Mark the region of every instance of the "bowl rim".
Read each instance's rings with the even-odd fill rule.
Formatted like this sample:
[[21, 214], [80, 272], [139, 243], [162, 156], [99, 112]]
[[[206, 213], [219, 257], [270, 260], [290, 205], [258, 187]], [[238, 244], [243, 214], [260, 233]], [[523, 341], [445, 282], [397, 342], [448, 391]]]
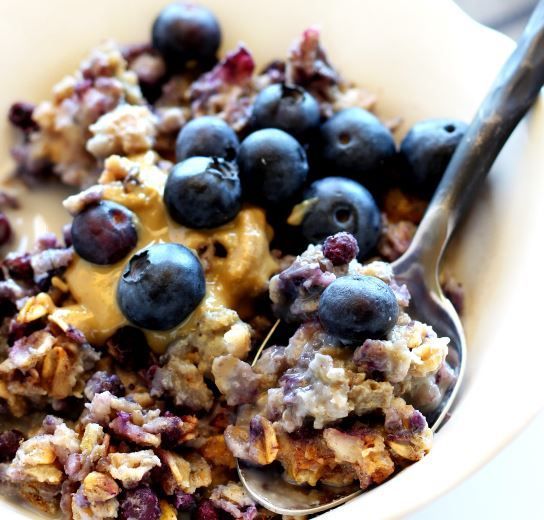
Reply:
[[[539, 406], [535, 406], [529, 410], [513, 425], [509, 426], [507, 430], [502, 432], [500, 442], [491, 443], [485, 447], [485, 455], [471, 461], [465, 465], [463, 470], [458, 470], [453, 478], [443, 479], [434, 483], [431, 492], [421, 493], [416, 497], [406, 497], [400, 491], [399, 496], [407, 500], [408, 505], [402, 508], [391, 506], [386, 507], [382, 510], [376, 505], [378, 499], [374, 500], [374, 505], [366, 511], [374, 518], [395, 518], [405, 515], [418, 509], [431, 500], [435, 499], [452, 489], [468, 476], [476, 471], [493, 457], [533, 419], [544, 404], [544, 397]], [[412, 8], [424, 10], [429, 13], [429, 19], [433, 21], [438, 14], [448, 19], [448, 23], [465, 28], [470, 37], [477, 35], [480, 39], [496, 43], [497, 53], [504, 57], [513, 46], [514, 42], [506, 36], [477, 22], [451, 0], [412, 0]], [[325, 513], [322, 517], [357, 516], [365, 509], [365, 497], [381, 496], [382, 486], [365, 493], [360, 497], [338, 509]], [[535, 141], [537, 134], [544, 135], [544, 111], [542, 97], [530, 117], [530, 140]], [[412, 475], [416, 478], [420, 478], [419, 464], [406, 469], [399, 475], [385, 485], [398, 491], [395, 481], [401, 476], [402, 481]], [[437, 435], [436, 444], [443, 444], [450, 437], [446, 434], [459, 419], [454, 416]], [[424, 462], [427, 467], [434, 459], [433, 450]], [[28, 518], [27, 515], [16, 516], [15, 510], [8, 509], [12, 517]], [[346, 5], [357, 6], [357, 0], [345, 0]], [[457, 401], [458, 405], [464, 401], [465, 395], [461, 395]], [[388, 0], [389, 5], [395, 2], [399, 3], [404, 0]], [[0, 498], [0, 510], [4, 510], [4, 502]], [[324, 1], [318, 1], [320, 9], [323, 9]], [[39, 5], [39, 0], [34, 0], [28, 3]], [[380, 0], [367, 0], [369, 4]], [[211, 4], [211, 1], [203, 1], [204, 4]], [[471, 358], [469, 346], [469, 364]]]

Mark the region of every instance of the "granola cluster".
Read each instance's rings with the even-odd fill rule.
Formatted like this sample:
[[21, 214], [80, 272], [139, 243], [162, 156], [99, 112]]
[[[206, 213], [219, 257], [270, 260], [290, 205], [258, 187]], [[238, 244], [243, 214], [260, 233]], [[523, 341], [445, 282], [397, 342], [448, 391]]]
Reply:
[[[376, 340], [368, 339], [353, 351], [324, 331], [317, 318], [318, 300], [325, 288], [339, 277], [354, 274], [374, 276], [389, 284], [401, 309], [408, 307], [410, 296], [405, 286], [399, 286], [395, 281], [389, 264], [378, 262], [362, 265], [356, 261], [335, 265], [324, 255], [322, 246], [310, 246], [285, 270], [271, 279], [270, 297], [279, 315], [301, 324], [286, 346], [273, 346], [265, 350], [253, 367], [227, 356], [215, 359], [213, 370], [219, 386], [229, 402], [241, 404], [236, 425], [227, 427], [225, 434], [228, 446], [237, 457], [254, 464], [265, 465], [278, 460], [285, 469], [288, 479], [299, 484], [315, 485], [319, 481], [333, 485], [349, 484], [357, 478], [363, 489], [383, 481], [400, 468], [423, 457], [430, 450], [432, 434], [421, 411], [431, 411], [436, 405], [451, 382], [451, 374], [446, 362], [448, 338], [439, 338], [431, 327], [410, 318], [402, 309], [397, 322], [384, 339]], [[234, 382], [245, 381], [243, 390]]]
[[258, 92], [272, 83], [291, 81], [304, 87], [320, 101], [322, 113], [328, 116], [340, 109], [355, 106], [369, 108], [375, 103], [375, 97], [363, 89], [346, 82], [330, 64], [319, 40], [319, 31], [313, 28], [306, 31], [290, 50], [286, 60], [275, 62], [257, 75], [253, 56], [243, 45], [227, 54], [212, 70], [203, 73], [190, 69], [169, 77], [162, 58], [148, 45], [123, 47], [110, 40], [93, 50], [74, 73], [63, 78], [53, 89], [53, 98], [26, 110], [24, 120], [20, 117], [11, 119], [25, 132], [25, 142], [12, 150], [19, 173], [27, 182], [51, 173], [70, 186], [87, 187], [95, 183], [103, 166], [103, 160], [113, 154], [129, 156], [154, 149], [168, 159], [172, 159], [175, 139], [181, 127], [192, 118], [204, 115], [215, 115], [224, 119], [237, 131], [243, 131], [248, 123], [253, 101]]
[[[204, 425], [205, 433], [198, 431], [201, 427], [197, 418], [190, 415], [176, 415], [158, 408], [144, 407], [128, 397], [118, 397], [107, 391], [95, 394], [73, 427], [61, 419], [50, 415], [46, 416], [40, 428], [28, 439], [21, 443], [11, 463], [0, 466], [0, 481], [39, 508], [50, 513], [56, 512], [58, 503], [64, 515], [74, 519], [109, 518], [130, 518], [130, 511], [141, 511], [139, 518], [156, 519], [165, 515], [175, 519], [178, 510], [190, 511], [198, 507], [212, 507], [213, 511], [221, 509], [245, 518], [253, 518], [256, 513], [256, 506], [239, 485], [228, 479], [235, 462], [220, 441], [223, 423], [220, 417], [224, 411], [218, 408], [213, 415], [217, 422]], [[190, 443], [198, 437], [198, 447]], [[209, 499], [201, 498], [205, 494]]]

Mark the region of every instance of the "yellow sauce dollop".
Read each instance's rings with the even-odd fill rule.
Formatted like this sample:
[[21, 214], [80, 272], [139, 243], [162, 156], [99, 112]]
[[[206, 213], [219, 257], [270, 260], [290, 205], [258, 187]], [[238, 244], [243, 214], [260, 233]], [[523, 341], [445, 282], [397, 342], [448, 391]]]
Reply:
[[[162, 193], [167, 174], [155, 165], [156, 156], [150, 153], [130, 159], [113, 156], [106, 161], [106, 169], [99, 182], [103, 183], [103, 198], [120, 203], [134, 212], [137, 217], [138, 243], [135, 249], [123, 260], [113, 265], [101, 266], [87, 262], [76, 254], [72, 263], [66, 272], [66, 280], [75, 303], [55, 310], [51, 318], [57, 322], [71, 325], [81, 330], [90, 342], [97, 345], [103, 344], [118, 328], [129, 323], [119, 309], [116, 299], [116, 292], [118, 281], [126, 264], [135, 252], [153, 243], [164, 242], [178, 242], [200, 254], [205, 270], [207, 287], [206, 296], [194, 313], [183, 323], [168, 331], [144, 331], [152, 349], [161, 354], [174, 339], [183, 335], [202, 314], [224, 306], [238, 311], [242, 317], [250, 315], [252, 300], [266, 289], [268, 280], [278, 270], [277, 261], [270, 255], [269, 244], [273, 233], [266, 221], [264, 210], [246, 205], [232, 221], [218, 228], [207, 230], [189, 229], [178, 224], [170, 218], [162, 201]], [[128, 173], [124, 180], [116, 180], [116, 175], [123, 171]], [[214, 249], [222, 254], [212, 255]]]

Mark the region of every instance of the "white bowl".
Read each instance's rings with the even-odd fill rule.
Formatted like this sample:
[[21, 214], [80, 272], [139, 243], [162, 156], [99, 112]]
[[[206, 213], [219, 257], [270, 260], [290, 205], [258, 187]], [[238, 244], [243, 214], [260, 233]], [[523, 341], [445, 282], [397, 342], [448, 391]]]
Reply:
[[[540, 272], [543, 213], [544, 178], [540, 165], [544, 164], [544, 113], [541, 101], [508, 144], [480, 195], [470, 216], [455, 240], [447, 263], [465, 285], [468, 297], [464, 319], [469, 345], [468, 373], [452, 418], [438, 434], [431, 454], [384, 484], [325, 516], [340, 517], [393, 518], [407, 514], [445, 492], [484, 464], [517, 434], [544, 404], [541, 382], [544, 353], [539, 335], [540, 301], [544, 288]], [[513, 45], [509, 39], [474, 22], [449, 0], [279, 0], [257, 2], [253, 0], [205, 0], [221, 20], [225, 38], [224, 49], [232, 48], [240, 39], [248, 45], [261, 65], [273, 58], [284, 56], [293, 38], [311, 24], [319, 24], [332, 62], [349, 78], [379, 94], [378, 112], [385, 117], [401, 115], [404, 120], [399, 136], [416, 120], [433, 116], [450, 116], [469, 120]], [[120, 41], [140, 41], [148, 38], [151, 23], [162, 3], [143, 0], [96, 0], [86, 3], [63, 0], [21, 0], [0, 5], [0, 40], [3, 50], [1, 58], [0, 113], [4, 115], [11, 101], [22, 99], [36, 101], [48, 96], [52, 83], [73, 69], [90, 48], [103, 38], [114, 37]], [[66, 218], [57, 204], [59, 193], [27, 195], [16, 220], [17, 230], [30, 240], [33, 234], [47, 228], [59, 231], [59, 222]], [[11, 138], [5, 120], [1, 118], [1, 171], [7, 175], [10, 167], [8, 148]], [[0, 510], [11, 518], [30, 518], [31, 514], [3, 501]]]

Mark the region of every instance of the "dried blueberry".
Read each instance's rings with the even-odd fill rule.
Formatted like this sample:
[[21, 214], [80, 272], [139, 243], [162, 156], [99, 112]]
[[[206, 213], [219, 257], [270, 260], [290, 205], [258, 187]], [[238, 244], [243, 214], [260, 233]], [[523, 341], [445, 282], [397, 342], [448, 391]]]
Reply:
[[237, 136], [233, 129], [223, 120], [218, 117], [210, 116], [204, 116], [193, 119], [184, 125], [178, 135], [176, 142], [176, 160], [179, 162], [189, 157], [198, 156], [223, 158], [229, 161], [235, 159], [239, 145], [239, 141]]
[[39, 127], [32, 117], [35, 106], [33, 104], [26, 102], [17, 102], [11, 106], [8, 114], [8, 118], [11, 124], [25, 132], [37, 131]]
[[62, 229], [63, 240], [66, 247], [70, 247], [72, 244], [72, 227], [71, 223], [64, 225]]
[[213, 504], [210, 500], [204, 499], [199, 504], [195, 512], [195, 520], [219, 520], [219, 515], [217, 510]]
[[205, 280], [202, 267], [197, 257], [184, 245], [173, 243], [162, 243], [152, 245], [134, 255], [124, 269], [117, 288], [117, 299], [119, 306], [125, 317], [135, 325], [143, 328], [157, 330], [167, 330], [179, 324], [195, 310], [205, 294]]
[[374, 115], [360, 108], [350, 108], [340, 111], [323, 124], [320, 130], [320, 137], [317, 141], [316, 155], [320, 158], [321, 166], [330, 175], [337, 175], [355, 179], [361, 182], [374, 184], [378, 182], [387, 163], [395, 156], [396, 148], [392, 134]]
[[74, 396], [70, 396], [63, 399], [53, 399], [51, 403], [51, 407], [53, 412], [58, 416], [72, 421], [77, 421], [84, 409], [84, 404], [83, 400]]
[[133, 213], [122, 205], [109, 201], [102, 201], [97, 204], [88, 207], [74, 217], [71, 234], [75, 251], [84, 259], [92, 263], [103, 265], [116, 263], [128, 254], [136, 245], [138, 237], [135, 225], [135, 217]]
[[174, 504], [176, 508], [179, 512], [189, 512], [193, 510], [196, 506], [196, 501], [194, 496], [190, 494], [184, 492], [180, 490], [177, 490], [174, 496]]
[[157, 17], [152, 28], [152, 46], [160, 52], [168, 65], [172, 69], [178, 70], [191, 61], [202, 63], [208, 63], [214, 59], [221, 42], [221, 33], [219, 24], [212, 12], [202, 6], [186, 3], [173, 3], [166, 6]]
[[0, 433], [0, 462], [7, 462], [12, 460], [16, 453], [18, 449], [20, 444], [24, 439], [24, 435], [19, 431], [14, 429], [12, 430], [8, 430]]
[[18, 279], [31, 279], [33, 276], [33, 271], [31, 263], [31, 256], [27, 253], [19, 254], [9, 253], [4, 260], [4, 264], [7, 268], [9, 272], [11, 277]]
[[453, 119], [432, 119], [416, 123], [405, 136], [400, 146], [400, 154], [407, 165], [405, 182], [406, 186], [426, 196], [430, 196], [434, 191], [440, 181], [457, 146], [463, 137], [467, 127], [466, 123]]
[[182, 436], [183, 432], [182, 427], [183, 427], [183, 423], [182, 419], [174, 415], [169, 414], [162, 417], [166, 424], [161, 431], [161, 447], [169, 449], [176, 447], [180, 443]]
[[149, 361], [150, 349], [145, 335], [143, 331], [135, 327], [129, 326], [125, 326], [118, 329], [106, 342], [106, 347], [110, 355], [121, 365], [128, 368], [135, 368], [137, 369], [145, 367]]
[[371, 194], [360, 184], [350, 179], [339, 177], [329, 177], [314, 182], [304, 193], [304, 199], [310, 202], [304, 215], [301, 226], [302, 234], [309, 243], [321, 243], [329, 236], [342, 231], [351, 233], [357, 241], [359, 249], [359, 258], [364, 259], [376, 245], [380, 235], [381, 225], [381, 214]]
[[3, 212], [0, 212], [0, 246], [4, 245], [8, 242], [11, 237], [12, 233], [11, 226], [7, 217]]
[[378, 278], [371, 276], [348, 275], [338, 278], [325, 289], [320, 298], [318, 311], [320, 321], [326, 331], [347, 344], [359, 344], [368, 339], [381, 339], [390, 331], [397, 321], [399, 309], [395, 295], [389, 286]]
[[96, 371], [93, 375], [87, 382], [85, 386], [84, 393], [85, 397], [90, 401], [94, 398], [95, 394], [101, 393], [107, 391], [116, 396], [123, 396], [125, 393], [125, 388], [119, 377], [114, 374], [110, 374], [104, 371]]
[[357, 257], [359, 249], [356, 239], [350, 233], [340, 232], [326, 239], [323, 245], [323, 255], [330, 260], [334, 266], [347, 264]]
[[123, 520], [158, 520], [161, 515], [159, 500], [156, 494], [147, 486], [139, 486], [137, 488], [126, 490], [120, 501], [119, 518]]
[[197, 229], [218, 227], [233, 219], [238, 213], [241, 207], [241, 186], [236, 165], [219, 158], [199, 157], [191, 157], [174, 166], [169, 175], [164, 190], [164, 201], [170, 215], [175, 221], [188, 227]]
[[241, 144], [238, 155], [238, 163], [244, 196], [250, 200], [268, 207], [274, 207], [293, 198], [303, 186], [308, 174], [308, 164], [305, 151], [296, 139], [284, 131], [277, 129], [268, 128], [251, 133]]
[[319, 105], [315, 98], [299, 86], [291, 86], [284, 84], [272, 84], [261, 91], [255, 100], [251, 118], [251, 124], [255, 129], [270, 128], [278, 128], [300, 139], [308, 136], [312, 131], [318, 127], [320, 120], [320, 110]]

